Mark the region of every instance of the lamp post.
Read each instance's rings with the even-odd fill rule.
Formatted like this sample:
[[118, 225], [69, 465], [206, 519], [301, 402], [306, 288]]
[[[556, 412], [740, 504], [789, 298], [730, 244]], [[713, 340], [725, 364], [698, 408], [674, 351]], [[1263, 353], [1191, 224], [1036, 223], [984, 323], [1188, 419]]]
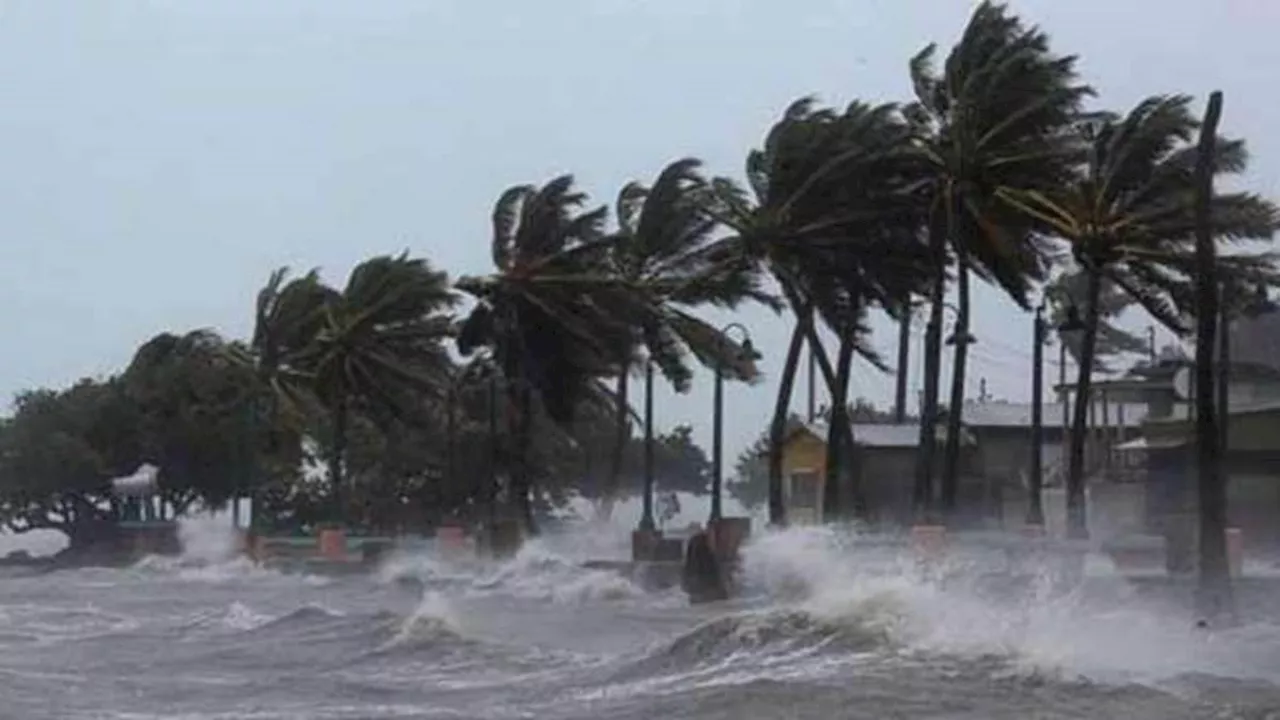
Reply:
[[645, 365], [644, 410], [644, 441], [643, 464], [644, 479], [642, 500], [643, 506], [642, 515], [639, 525], [639, 530], [650, 533], [656, 529], [654, 514], [654, 438], [653, 428], [654, 380], [653, 359], [647, 359]]
[[952, 381], [944, 449], [942, 484], [942, 506], [945, 516], [949, 517], [954, 513], [957, 504], [961, 425], [964, 400], [964, 383], [967, 361], [967, 347], [978, 340], [968, 329], [967, 314], [951, 305], [943, 305], [953, 310], [956, 316], [953, 332], [945, 341], [946, 346], [955, 346]]
[[1046, 328], [1043, 315], [1045, 307], [1043, 301], [1036, 307], [1033, 326], [1032, 422], [1029, 477], [1029, 503], [1026, 521], [1028, 527], [1044, 527], [1044, 517], [1042, 491], [1043, 483], [1043, 415], [1042, 411], [1043, 395], [1043, 347], [1045, 342]]
[[[1026, 526], [1040, 528], [1044, 527], [1043, 494], [1043, 348], [1047, 341], [1047, 324], [1044, 318], [1045, 304], [1043, 300], [1035, 309], [1033, 332], [1032, 420], [1029, 477], [1029, 504], [1026, 519]], [[1069, 304], [1066, 309], [1066, 318], [1057, 328], [1060, 335], [1084, 330], [1084, 326], [1079, 317], [1077, 307]], [[1063, 444], [1065, 448], [1065, 435], [1068, 418], [1065, 383], [1066, 343], [1060, 341], [1060, 386], [1064, 391], [1063, 414]]]
[[[713, 410], [713, 463], [711, 508], [709, 523], [714, 524], [722, 518], [722, 478], [723, 424], [723, 368], [721, 363], [717, 362], [715, 368]], [[739, 323], [733, 322], [721, 329], [721, 335], [728, 335], [733, 329], [741, 332], [743, 339], [740, 348], [743, 357], [752, 358], [756, 356], [748, 330]]]

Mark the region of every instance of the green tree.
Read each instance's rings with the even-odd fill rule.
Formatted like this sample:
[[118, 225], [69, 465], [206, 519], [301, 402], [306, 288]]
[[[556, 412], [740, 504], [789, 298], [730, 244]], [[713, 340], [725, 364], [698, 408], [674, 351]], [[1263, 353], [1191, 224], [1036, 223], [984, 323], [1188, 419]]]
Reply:
[[876, 301], [891, 307], [903, 305], [904, 287], [914, 286], [925, 269], [918, 233], [919, 205], [909, 186], [915, 161], [907, 151], [910, 129], [893, 106], [853, 103], [843, 112], [819, 109], [808, 99], [794, 103], [769, 133], [762, 149], [749, 153], [746, 172], [751, 194], [724, 178], [715, 179], [707, 207], [732, 232], [711, 250], [730, 261], [758, 266], [776, 281], [796, 323], [783, 365], [771, 428], [770, 477], [770, 519], [774, 524], [785, 523], [781, 471], [781, 444], [801, 349], [807, 340], [831, 392], [837, 396], [848, 389], [839, 387], [837, 373], [817, 337], [814, 320], [820, 315], [841, 338], [848, 338], [845, 365], [868, 346], [861, 338], [861, 315]]
[[536, 401], [554, 423], [570, 429], [580, 406], [598, 392], [601, 378], [616, 377], [622, 368], [620, 362], [634, 346], [636, 320], [647, 316], [649, 307], [640, 294], [603, 271], [609, 243], [605, 230], [607, 211], [603, 207], [580, 213], [587, 196], [574, 190], [571, 176], [562, 176], [541, 187], [516, 186], [503, 193], [494, 208], [492, 250], [495, 272], [487, 276], [460, 278], [456, 286], [477, 300], [459, 333], [458, 348], [466, 356], [483, 348], [496, 366], [506, 398], [506, 427], [513, 448], [503, 453], [511, 496], [529, 533], [537, 533], [532, 494], [534, 469], [531, 456]]
[[[1002, 200], [1002, 192], [1012, 189], [1033, 190], [1051, 188], [1068, 177], [1076, 156], [1065, 127], [1077, 117], [1080, 103], [1092, 91], [1076, 81], [1075, 58], [1053, 55], [1047, 34], [1026, 25], [1000, 5], [984, 1], [974, 12], [962, 36], [938, 73], [932, 62], [937, 47], [931, 44], [913, 58], [909, 66], [917, 101], [908, 110], [916, 129], [916, 146], [925, 164], [923, 179], [928, 207], [927, 227], [934, 270], [928, 297], [930, 312], [926, 335], [924, 397], [915, 488], [916, 512], [928, 514], [931, 504], [942, 346], [942, 330], [948, 265], [953, 257], [956, 263], [957, 307], [954, 370], [950, 406], [962, 407], [970, 318], [969, 273], [999, 285], [1017, 304], [1027, 309], [1031, 283], [1043, 273], [1032, 239], [1037, 223]], [[954, 511], [957, 497], [960, 413], [950, 413], [942, 477], [942, 506], [945, 514]]]
[[[1185, 333], [1185, 318], [1195, 309], [1190, 287], [1196, 271], [1192, 240], [1195, 226], [1193, 172], [1198, 151], [1189, 142], [1198, 125], [1189, 108], [1189, 96], [1158, 96], [1144, 100], [1125, 116], [1104, 115], [1082, 130], [1088, 145], [1088, 161], [1071, 179], [1047, 190], [1005, 189], [1002, 196], [1039, 220], [1066, 242], [1088, 279], [1082, 311], [1085, 328], [1082, 336], [1076, 397], [1089, 398], [1103, 310], [1103, 286], [1113, 283], [1161, 323], [1178, 333]], [[1220, 193], [1211, 199], [1213, 232], [1218, 241], [1271, 238], [1278, 225], [1275, 205], [1249, 193]], [[1075, 403], [1068, 459], [1068, 528], [1073, 537], [1087, 537], [1084, 497], [1084, 443], [1089, 403]], [[1271, 280], [1275, 275], [1270, 256], [1243, 252], [1221, 257], [1220, 270], [1240, 282]], [[1243, 141], [1220, 139], [1212, 168], [1215, 174], [1239, 173], [1245, 168], [1247, 158]]]
[[160, 468], [159, 483], [165, 501], [179, 516], [196, 500], [210, 507], [221, 507], [265, 477], [250, 478], [251, 467], [274, 464], [257, 457], [267, 445], [265, 439], [271, 430], [269, 425], [254, 423], [249, 416], [252, 398], [258, 393], [257, 376], [237, 358], [241, 351], [209, 330], [198, 330], [181, 335], [161, 333], [140, 346], [120, 380], [138, 410], [137, 429], [142, 439], [142, 448], [135, 462], [149, 462]]
[[15, 414], [0, 426], [0, 521], [9, 532], [23, 533], [35, 530], [52, 530], [66, 534], [72, 551], [83, 551], [112, 532], [115, 520], [111, 507], [111, 478], [134, 471], [141, 441], [137, 433], [139, 415], [118, 381], [101, 382], [84, 380], [63, 391], [38, 390], [22, 393], [15, 399]]
[[[652, 306], [646, 323], [636, 328], [636, 342], [641, 351], [646, 397], [651, 397], [655, 364], [679, 394], [689, 391], [693, 375], [687, 359], [693, 357], [706, 367], [720, 369], [728, 379], [751, 381], [758, 375], [753, 358], [747, 357], [738, 342], [693, 314], [693, 308], [706, 304], [731, 310], [748, 298], [776, 308], [778, 300], [760, 289], [759, 274], [749, 265], [725, 262], [709, 251], [709, 242], [717, 224], [699, 201], [706, 183], [698, 173], [699, 162], [688, 158], [671, 163], [661, 172], [651, 188], [632, 181], [620, 191], [616, 204], [617, 230], [609, 244], [606, 272], [644, 295]], [[634, 351], [627, 349], [617, 381], [616, 438], [609, 479], [614, 489], [621, 473], [622, 454], [629, 437], [628, 375], [632, 372]], [[646, 513], [641, 524], [652, 528], [653, 517]], [[613, 492], [605, 494], [606, 515]], [[645, 417], [646, 432], [651, 429], [652, 419]]]
[[353, 416], [361, 413], [383, 428], [394, 422], [420, 422], [425, 399], [440, 397], [454, 366], [444, 343], [453, 336], [452, 308], [458, 303], [445, 273], [436, 270], [425, 260], [402, 255], [374, 257], [355, 266], [341, 292], [323, 285], [315, 272], [281, 286], [282, 272], [274, 275], [259, 299], [255, 344], [260, 372], [278, 389], [273, 398], [314, 398], [330, 415], [327, 461], [334, 511], [340, 519], [346, 513], [344, 465], [349, 431]]

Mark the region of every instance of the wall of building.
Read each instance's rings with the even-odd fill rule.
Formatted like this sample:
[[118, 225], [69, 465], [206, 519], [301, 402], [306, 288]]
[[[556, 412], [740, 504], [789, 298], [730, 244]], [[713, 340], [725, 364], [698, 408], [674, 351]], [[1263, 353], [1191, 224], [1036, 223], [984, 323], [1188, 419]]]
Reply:
[[[825, 476], [825, 443], [807, 432], [802, 432], [794, 435], [784, 448], [783, 459], [783, 480], [784, 496], [788, 510], [788, 521], [795, 524], [815, 523], [821, 521], [823, 491], [822, 486]], [[793, 506], [792, 475], [798, 472], [815, 472], [819, 483], [815, 509], [811, 511]]]

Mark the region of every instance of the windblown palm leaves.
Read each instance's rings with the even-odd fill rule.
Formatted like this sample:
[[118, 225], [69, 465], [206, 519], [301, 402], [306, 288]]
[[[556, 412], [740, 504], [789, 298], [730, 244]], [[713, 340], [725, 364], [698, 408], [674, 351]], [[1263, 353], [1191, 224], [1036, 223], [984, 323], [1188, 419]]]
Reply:
[[633, 318], [646, 315], [646, 306], [639, 296], [604, 270], [608, 246], [605, 230], [606, 208], [579, 212], [587, 197], [573, 189], [572, 177], [562, 176], [542, 187], [518, 186], [510, 189], [498, 199], [493, 215], [492, 251], [496, 272], [489, 276], [460, 278], [456, 286], [478, 301], [459, 332], [458, 346], [465, 355], [487, 347], [503, 377], [509, 402], [508, 422], [517, 447], [508, 456], [515, 466], [509, 470], [513, 495], [531, 532], [534, 528], [527, 462], [535, 395], [555, 423], [570, 425], [579, 403], [591, 395], [599, 378], [616, 376], [634, 348]]
[[[728, 261], [708, 251], [716, 223], [699, 202], [706, 183], [698, 173], [699, 161], [686, 159], [671, 163], [659, 175], [651, 189], [632, 181], [620, 191], [616, 205], [617, 231], [610, 237], [605, 271], [643, 298], [642, 316], [628, 319], [635, 324], [637, 346], [646, 354], [646, 386], [653, 381], [649, 362], [658, 367], [679, 393], [688, 391], [694, 373], [688, 362], [690, 355], [705, 367], [718, 368], [727, 378], [751, 381], [759, 375], [753, 359], [746, 356], [738, 342], [693, 314], [693, 308], [705, 304], [731, 309], [747, 298], [776, 308], [777, 300], [760, 289], [760, 273], [750, 264]], [[629, 347], [617, 379], [617, 434], [603, 510], [607, 513], [614, 493], [628, 436], [628, 377], [632, 352]]]
[[[1114, 372], [1110, 360], [1120, 356], [1149, 353], [1149, 344], [1146, 339], [1127, 330], [1119, 324], [1120, 317], [1136, 303], [1125, 291], [1113, 283], [1104, 280], [1098, 300], [1099, 314], [1093, 366], [1096, 372], [1107, 373]], [[1048, 324], [1051, 328], [1066, 326], [1075, 313], [1087, 304], [1089, 279], [1087, 271], [1076, 269], [1059, 273], [1045, 288], [1044, 292], [1050, 308]], [[1077, 367], [1081, 359], [1083, 333], [1072, 330], [1058, 333], [1058, 338]]]
[[[843, 113], [817, 107], [808, 99], [793, 104], [767, 136], [764, 147], [751, 153], [746, 164], [750, 195], [727, 179], [715, 179], [708, 203], [709, 211], [733, 233], [711, 249], [726, 261], [758, 266], [775, 278], [797, 322], [784, 364], [771, 432], [770, 477], [770, 515], [772, 523], [786, 522], [781, 487], [781, 443], [800, 350], [806, 338], [812, 344], [829, 387], [835, 392], [836, 372], [822, 350], [813, 327], [818, 313], [843, 337], [857, 338], [856, 321], [870, 304], [898, 307], [910, 293], [920, 291], [928, 266], [919, 237], [920, 213], [918, 198], [910, 190], [919, 163], [908, 151], [910, 128], [892, 105], [851, 104]], [[858, 342], [853, 348], [874, 358], [867, 345]]]
[[433, 269], [426, 261], [404, 255], [375, 257], [356, 266], [342, 292], [324, 285], [315, 272], [284, 284], [284, 271], [276, 272], [259, 296], [253, 345], [260, 377], [274, 389], [273, 400], [287, 409], [301, 403], [321, 405], [330, 415], [332, 439], [330, 446], [329, 469], [338, 509], [343, 484], [343, 461], [351, 412], [359, 412], [384, 426], [396, 420], [414, 422], [421, 418], [423, 397], [439, 397], [453, 367], [444, 342], [453, 336], [453, 319], [448, 313], [457, 302], [445, 273]]
[[[1002, 200], [1004, 190], [1050, 188], [1066, 179], [1078, 157], [1078, 145], [1065, 130], [1078, 115], [1079, 103], [1092, 91], [1076, 81], [1074, 57], [1051, 54], [1047, 34], [1025, 25], [1002, 6], [986, 2], [977, 8], [959, 41], [948, 56], [940, 73], [933, 68], [935, 46], [930, 45], [911, 60], [910, 69], [917, 101], [906, 109], [915, 129], [915, 146], [925, 166], [919, 183], [926, 202], [934, 274], [929, 295], [931, 310], [925, 353], [925, 398], [921, 421], [916, 486], [917, 512], [928, 513], [931, 505], [943, 310], [948, 253], [957, 259], [959, 291], [956, 336], [969, 332], [968, 271], [999, 286], [1024, 308], [1033, 282], [1043, 275], [1042, 263], [1032, 239], [1038, 223]], [[951, 413], [943, 485], [943, 509], [955, 508], [960, 413]], [[953, 396], [962, 399], [966, 343], [957, 344]]]
[[[1101, 117], [1094, 126], [1085, 128], [1089, 160], [1070, 181], [1050, 190], [1005, 189], [1001, 196], [1037, 219], [1068, 244], [1088, 279], [1083, 305], [1084, 335], [1082, 339], [1078, 397], [1088, 397], [1102, 314], [1104, 284], [1114, 284], [1163, 324], [1182, 333], [1194, 302], [1192, 290], [1196, 266], [1193, 252], [1195, 147], [1189, 143], [1199, 123], [1190, 112], [1190, 97], [1162, 96], [1145, 99], [1125, 117]], [[1221, 242], [1270, 238], [1280, 224], [1275, 205], [1249, 193], [1227, 193], [1214, 196], [1211, 207], [1214, 233]], [[1087, 403], [1075, 404], [1068, 484], [1070, 530], [1079, 537], [1086, 534], [1083, 498], [1083, 428], [1087, 420]], [[1270, 256], [1237, 252], [1220, 258], [1221, 279], [1242, 283], [1273, 280], [1275, 275]], [[1220, 174], [1243, 171], [1247, 158], [1242, 141], [1221, 140], [1215, 158], [1215, 171]]]

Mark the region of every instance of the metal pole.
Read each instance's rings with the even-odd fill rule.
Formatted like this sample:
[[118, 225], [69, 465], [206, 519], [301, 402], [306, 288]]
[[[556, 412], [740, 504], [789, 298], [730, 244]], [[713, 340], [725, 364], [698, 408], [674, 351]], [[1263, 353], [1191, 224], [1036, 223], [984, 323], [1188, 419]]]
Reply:
[[712, 490], [710, 520], [712, 524], [722, 518], [722, 482], [723, 404], [723, 373], [721, 367], [717, 364], [714, 375], [713, 422], [713, 455]]
[[654, 436], [653, 432], [654, 378], [653, 364], [651, 360], [646, 362], [644, 400], [645, 415], [644, 420], [645, 441], [644, 446], [644, 469], [643, 510], [639, 529], [646, 531], [653, 531], [656, 527], [653, 504], [654, 486]]
[[1062, 466], [1065, 470], [1066, 459], [1069, 446], [1070, 411], [1070, 391], [1067, 387], [1067, 351], [1065, 339], [1060, 337], [1059, 383], [1062, 412], [1060, 439], [1061, 443], [1061, 456]]
[[808, 397], [807, 418], [810, 423], [814, 422], [817, 414], [816, 409], [816, 349], [810, 345], [808, 359]]
[[1043, 318], [1044, 304], [1036, 307], [1033, 329], [1032, 423], [1029, 484], [1030, 500], [1026, 522], [1030, 526], [1044, 527], [1044, 516], [1042, 492], [1043, 482], [1043, 409], [1043, 347], [1045, 339], [1045, 323]]
[[490, 376], [488, 392], [488, 407], [489, 461], [488, 465], [489, 475], [485, 496], [488, 506], [490, 533], [497, 524], [497, 492], [498, 458], [500, 451], [498, 443], [498, 391], [496, 374]]
[[[1220, 462], [1227, 464], [1227, 454], [1230, 422], [1229, 411], [1229, 389], [1231, 372], [1230, 363], [1230, 335], [1229, 331], [1230, 319], [1228, 310], [1235, 299], [1230, 293], [1228, 286], [1224, 283], [1221, 289], [1221, 306], [1220, 317], [1217, 329], [1218, 353], [1216, 389], [1217, 395]], [[1224, 472], [1224, 478], [1229, 480], [1229, 476]]]

